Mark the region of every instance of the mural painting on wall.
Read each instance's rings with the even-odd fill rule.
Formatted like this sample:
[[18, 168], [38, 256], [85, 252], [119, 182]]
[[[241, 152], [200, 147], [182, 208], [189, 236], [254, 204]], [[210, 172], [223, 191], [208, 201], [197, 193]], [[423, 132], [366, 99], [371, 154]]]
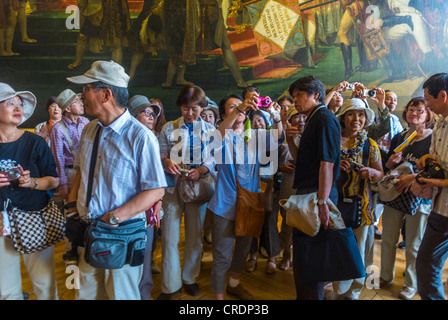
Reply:
[[[386, 81], [397, 81], [414, 77], [425, 77], [436, 70], [446, 53], [447, 22], [442, 17], [448, 13], [448, 6], [444, 1], [372, 0], [229, 0], [172, 0], [168, 1], [146, 1], [140, 19], [147, 28], [151, 29], [151, 20], [164, 21], [163, 39], [159, 42], [158, 38], [150, 32], [140, 32], [140, 37], [152, 50], [167, 49], [169, 56], [166, 81], [162, 85], [169, 88], [173, 82], [188, 83], [185, 79], [185, 66], [197, 63], [195, 53], [209, 53], [218, 46], [223, 54], [223, 62], [230, 70], [238, 87], [246, 87], [248, 79], [243, 79], [238, 67], [253, 66], [253, 79], [266, 78], [286, 78], [305, 68], [312, 68], [325, 59], [344, 65], [344, 73], [335, 81], [350, 80], [356, 72], [370, 72], [382, 68], [387, 75]], [[321, 48], [330, 47], [339, 47], [328, 56]], [[359, 65], [354, 65], [355, 56]], [[249, 43], [252, 48], [244, 48]], [[132, 75], [136, 68], [131, 68]]]
[[[120, 44], [120, 34], [130, 29], [131, 41], [134, 51], [129, 72], [132, 79], [145, 53], [155, 54], [160, 50], [166, 50], [169, 60], [164, 81], [161, 87], [168, 88], [175, 84], [180, 85], [189, 83], [185, 67], [198, 64], [196, 54], [221, 53], [224, 66], [228, 67], [238, 87], [247, 87], [249, 79], [243, 79], [240, 66], [252, 66], [252, 79], [267, 78], [287, 78], [305, 68], [312, 68], [325, 59], [344, 65], [344, 74], [335, 81], [349, 80], [357, 72], [370, 72], [382, 68], [387, 72], [387, 81], [394, 81], [416, 77], [425, 77], [436, 69], [436, 63], [442, 60], [446, 52], [447, 23], [441, 18], [448, 13], [447, 4], [440, 0], [370, 0], [164, 0], [146, 0], [138, 17], [130, 28], [128, 19], [119, 19], [127, 16], [125, 1], [119, 1], [122, 9], [107, 13], [107, 1], [93, 0], [79, 1], [81, 12], [81, 30], [76, 59], [68, 68], [77, 67], [81, 62], [81, 55], [88, 41], [92, 52], [98, 52], [98, 46], [93, 39], [105, 36], [112, 53], [112, 59], [121, 63]], [[115, 23], [115, 40], [108, 35], [100, 32], [107, 27], [111, 31], [111, 23]], [[330, 57], [320, 49], [328, 46], [340, 48], [337, 52], [332, 52]], [[359, 65], [354, 65], [355, 55]]]
[[[335, 85], [343, 80], [358, 81], [367, 78], [375, 84], [400, 82], [417, 78], [425, 79], [429, 74], [442, 70], [447, 52], [448, 22], [444, 17], [448, 15], [448, 3], [440, 0], [145, 0], [46, 0], [41, 3], [75, 4], [79, 9], [79, 29], [72, 61], [65, 66], [69, 72], [80, 67], [87, 53], [109, 54], [108, 58], [123, 64], [132, 79], [138, 73], [145, 72], [139, 68], [144, 58], [163, 57], [163, 67], [157, 75], [158, 88], [175, 88], [192, 82], [203, 87], [217, 87], [218, 69], [225, 67], [234, 88], [244, 88], [255, 82], [265, 84], [274, 79], [292, 79], [301, 75], [301, 71], [313, 73], [315, 69], [326, 85]], [[0, 55], [14, 55], [11, 46], [11, 33], [5, 17], [16, 9], [0, 11], [0, 42]], [[204, 67], [205, 57], [214, 55], [222, 57], [220, 63]], [[9, 1], [0, 0], [0, 9], [4, 9]], [[208, 73], [199, 76], [192, 74], [199, 71]], [[124, 51], [123, 47], [130, 47], [130, 51]], [[134, 11], [135, 19], [129, 18]], [[269, 79], [263, 82], [257, 80]]]

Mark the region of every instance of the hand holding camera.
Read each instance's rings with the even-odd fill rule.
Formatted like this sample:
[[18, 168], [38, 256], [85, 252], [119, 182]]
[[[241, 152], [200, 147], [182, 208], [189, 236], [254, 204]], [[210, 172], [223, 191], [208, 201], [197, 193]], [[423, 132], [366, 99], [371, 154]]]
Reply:
[[445, 179], [445, 175], [443, 170], [441, 166], [431, 157], [427, 157], [424, 162], [425, 164], [423, 171], [422, 171], [415, 177], [416, 181], [420, 184], [425, 184], [427, 183], [423, 180], [420, 179], [424, 178], [422, 179]]

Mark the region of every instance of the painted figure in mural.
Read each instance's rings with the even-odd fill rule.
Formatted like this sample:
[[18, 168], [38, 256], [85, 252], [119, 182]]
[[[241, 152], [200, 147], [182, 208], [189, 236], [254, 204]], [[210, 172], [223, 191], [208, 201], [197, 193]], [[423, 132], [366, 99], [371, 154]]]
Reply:
[[80, 66], [83, 58], [88, 48], [91, 52], [98, 53], [102, 52], [102, 43], [100, 39], [100, 27], [103, 16], [103, 13], [101, 0], [79, 0], [78, 3], [80, 22], [80, 33], [77, 40], [75, 61], [66, 67], [71, 70]]
[[355, 72], [352, 65], [352, 45], [357, 44], [360, 63], [360, 71], [369, 71], [371, 68], [365, 56], [365, 49], [363, 43], [359, 41], [359, 37], [355, 29], [355, 24], [359, 22], [361, 29], [365, 29], [366, 13], [365, 9], [368, 5], [367, 0], [340, 0], [343, 14], [340, 24], [338, 35], [340, 42], [340, 46], [345, 67], [345, 71], [344, 80], [348, 80]]
[[122, 64], [122, 47], [127, 45], [127, 36], [130, 29], [130, 15], [128, 2], [125, 0], [79, 0], [78, 5], [80, 12], [80, 22], [81, 28], [77, 43], [76, 53], [76, 57], [74, 62], [67, 67], [73, 69], [81, 65], [84, 54], [88, 48], [93, 52], [98, 53], [102, 51], [102, 45], [109, 47], [112, 55], [111, 59], [115, 62]]
[[[210, 43], [221, 48], [224, 62], [229, 69], [236, 83], [238, 88], [244, 88], [250, 85], [243, 78], [239, 68], [238, 61], [231, 47], [224, 24], [222, 13], [217, 0], [174, 0], [170, 1], [164, 1], [163, 8], [164, 32], [165, 42], [169, 57], [166, 80], [161, 86], [167, 88], [172, 87], [175, 75], [175, 84], [180, 85], [192, 84], [184, 78], [186, 65], [196, 64], [196, 51], [199, 45], [196, 41], [201, 33], [210, 35]], [[201, 21], [204, 27], [201, 30]]]
[[129, 74], [131, 80], [134, 78], [136, 71], [144, 56], [148, 53], [153, 56], [157, 56], [157, 50], [164, 48], [162, 31], [163, 29], [163, 23], [161, 15], [163, 0], [145, 0], [143, 7], [137, 18], [133, 22], [128, 37], [129, 44], [133, 48], [133, 52]]
[[12, 51], [12, 47], [15, 29], [17, 22], [19, 23], [21, 37], [21, 41], [25, 43], [36, 43], [37, 40], [29, 38], [27, 31], [27, 24], [26, 7], [27, 1], [22, 0], [18, 1], [6, 0], [0, 0], [0, 56], [15, 56], [20, 54]]
[[[421, 60], [421, 71], [426, 72], [430, 72], [432, 67], [431, 66], [436, 60], [436, 58], [432, 48], [429, 30], [432, 27], [420, 11], [410, 5], [410, 0], [387, 0], [387, 5], [392, 15], [396, 17], [396, 19], [403, 19], [403, 23], [396, 24], [388, 28], [384, 28], [385, 26], [383, 22], [383, 32], [386, 40], [392, 44], [396, 44], [400, 41], [409, 37], [415, 41], [423, 56]], [[399, 72], [398, 67], [406, 59], [393, 59], [393, 57], [397, 55], [393, 51], [389, 57], [390, 64], [395, 72], [393, 72], [392, 79], [403, 78], [403, 74]], [[403, 53], [409, 53], [408, 51], [404, 50]], [[405, 70], [404, 65], [401, 71]]]

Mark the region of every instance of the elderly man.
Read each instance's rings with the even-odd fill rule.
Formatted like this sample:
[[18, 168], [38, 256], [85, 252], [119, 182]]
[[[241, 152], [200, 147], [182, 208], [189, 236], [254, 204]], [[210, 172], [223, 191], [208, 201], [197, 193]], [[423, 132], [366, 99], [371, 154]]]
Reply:
[[58, 173], [60, 178], [59, 195], [63, 200], [67, 200], [69, 191], [74, 177], [75, 172], [73, 168], [75, 156], [79, 145], [82, 131], [89, 120], [82, 116], [84, 113], [84, 106], [80, 96], [75, 93], [70, 89], [66, 89], [60, 93], [55, 102], [61, 107], [63, 115], [61, 121], [56, 124], [51, 131], [50, 135], [51, 147], [52, 152], [56, 161]]
[[[62, 119], [52, 129], [50, 133], [50, 146], [56, 162], [58, 174], [60, 181], [57, 198], [64, 202], [68, 200], [68, 194], [71, 188], [75, 174], [74, 163], [81, 136], [82, 130], [89, 121], [87, 118], [83, 117], [84, 111], [83, 103], [79, 95], [68, 88], [59, 94], [55, 102], [61, 107], [62, 113]], [[66, 252], [63, 256], [64, 262], [68, 265], [77, 264], [77, 259], [76, 248], [72, 247], [68, 241], [66, 247]]]
[[[145, 219], [145, 211], [163, 197], [166, 182], [162, 167], [157, 139], [153, 133], [130, 114], [127, 107], [129, 77], [120, 65], [111, 61], [96, 61], [88, 71], [82, 76], [67, 78], [71, 82], [83, 85], [83, 98], [87, 114], [97, 119], [86, 125], [82, 135], [75, 164], [77, 172], [72, 190], [69, 197], [70, 203], [76, 202], [76, 206], [68, 211], [78, 211], [80, 218], [87, 223], [98, 217], [104, 222], [117, 227], [129, 219]], [[138, 286], [142, 276], [142, 265], [134, 266], [127, 264], [118, 269], [97, 269], [85, 262], [84, 255], [84, 248], [78, 248], [79, 257], [80, 289], [76, 291], [77, 299], [113, 299], [140, 300], [140, 294]], [[94, 171], [89, 180], [90, 170]], [[91, 166], [91, 162], [96, 160], [96, 164]], [[96, 150], [97, 156], [93, 156]]]

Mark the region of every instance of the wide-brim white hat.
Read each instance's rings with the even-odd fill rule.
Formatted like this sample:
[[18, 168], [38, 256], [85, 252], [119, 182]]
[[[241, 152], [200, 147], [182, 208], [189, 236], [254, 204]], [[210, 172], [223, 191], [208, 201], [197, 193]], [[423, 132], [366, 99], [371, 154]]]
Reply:
[[37, 99], [34, 94], [29, 91], [15, 91], [12, 87], [5, 83], [0, 83], [0, 102], [10, 99], [16, 96], [20, 97], [22, 101], [23, 105], [23, 115], [22, 120], [20, 124], [24, 123], [25, 121], [29, 119], [34, 112], [37, 103]]
[[337, 115], [338, 120], [347, 112], [351, 110], [364, 110], [366, 113], [366, 121], [365, 125], [366, 127], [372, 125], [375, 121], [375, 112], [371, 109], [370, 108], [367, 102], [361, 99], [357, 98], [353, 98], [345, 101], [342, 106]]

